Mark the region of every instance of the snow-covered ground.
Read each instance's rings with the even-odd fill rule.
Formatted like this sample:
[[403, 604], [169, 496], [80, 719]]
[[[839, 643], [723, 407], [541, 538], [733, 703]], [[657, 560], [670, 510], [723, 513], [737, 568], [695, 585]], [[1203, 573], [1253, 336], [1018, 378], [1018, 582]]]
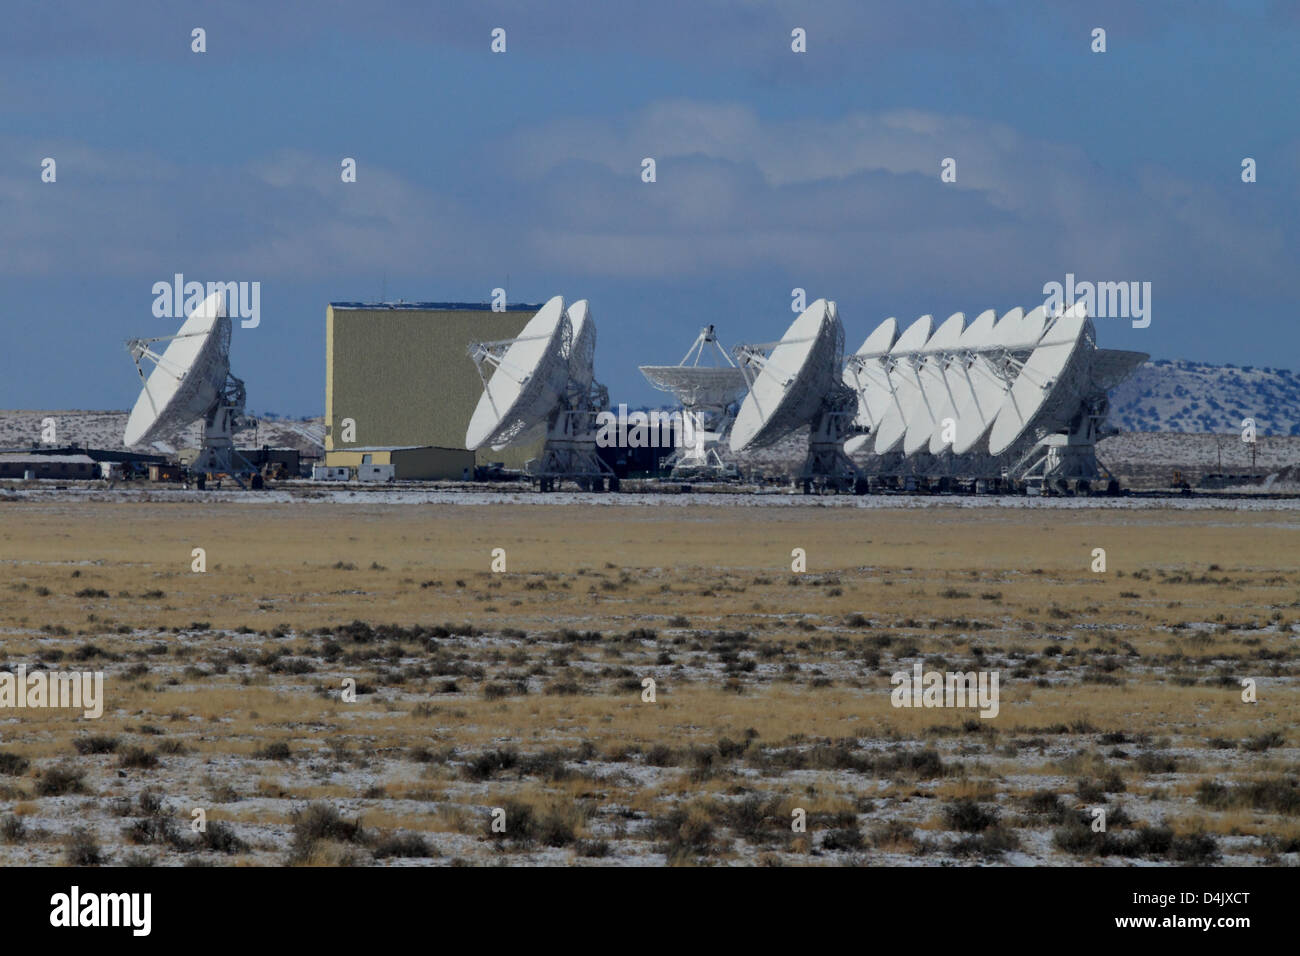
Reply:
[[287, 487], [252, 492], [230, 487], [202, 491], [141, 485], [108, 487], [102, 485], [21, 487], [0, 483], [0, 502], [21, 500], [38, 501], [65, 500], [156, 503], [219, 502], [255, 505], [263, 504], [432, 505], [478, 506], [507, 504], [597, 507], [804, 508], [809, 507], [868, 510], [994, 509], [999, 508], [1058, 509], [1114, 511], [1169, 510], [1214, 511], [1249, 511], [1300, 513], [1300, 498], [1234, 497], [1055, 497], [885, 494], [881, 495], [805, 495], [793, 493], [660, 493], [603, 494], [576, 492], [541, 494], [524, 489], [495, 491], [430, 488], [419, 482], [370, 488], [355, 485], [339, 487], [329, 483], [300, 482]]

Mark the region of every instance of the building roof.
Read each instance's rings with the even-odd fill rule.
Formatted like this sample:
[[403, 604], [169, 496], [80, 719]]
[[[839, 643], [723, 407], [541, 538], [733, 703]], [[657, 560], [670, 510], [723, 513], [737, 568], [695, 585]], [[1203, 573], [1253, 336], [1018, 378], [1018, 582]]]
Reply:
[[86, 455], [66, 455], [19, 453], [0, 453], [0, 463], [24, 463], [28, 464], [69, 463], [95, 465], [95, 460]]
[[44, 459], [53, 456], [86, 456], [95, 461], [104, 461], [118, 463], [161, 463], [167, 460], [163, 455], [139, 453], [124, 449], [104, 449], [86, 448], [76, 445], [66, 446], [28, 446], [0, 448], [0, 454], [39, 456]]
[[[335, 310], [372, 310], [443, 311], [495, 311], [491, 303], [425, 302], [384, 302], [376, 303], [354, 302], [332, 302], [328, 305]], [[531, 311], [540, 311], [541, 304], [516, 303], [506, 305], [502, 311], [510, 312]]]
[[348, 445], [343, 447], [333, 449], [331, 454], [348, 453], [366, 453], [432, 449], [435, 450], [464, 452], [468, 449], [460, 448], [449, 448], [444, 446], [428, 445], [371, 446], [358, 446]]

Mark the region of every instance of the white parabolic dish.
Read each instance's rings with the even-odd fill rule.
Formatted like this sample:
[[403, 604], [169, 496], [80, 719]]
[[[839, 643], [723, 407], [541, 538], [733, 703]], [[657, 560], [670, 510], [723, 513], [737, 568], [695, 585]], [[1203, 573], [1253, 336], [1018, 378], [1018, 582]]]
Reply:
[[1015, 348], [1021, 344], [1021, 334], [1024, 321], [1024, 310], [1020, 307], [1015, 307], [1006, 313], [1002, 317], [997, 323], [992, 334], [991, 344], [1010, 349]]
[[[858, 408], [857, 421], [872, 430], [890, 405], [891, 399], [887, 384], [887, 375], [885, 358], [898, 337], [898, 322], [893, 316], [874, 329], [855, 354], [854, 360], [846, 366], [843, 376], [844, 383], [858, 394]], [[848, 439], [846, 451], [852, 453], [862, 446], [869, 438], [865, 434]]]
[[751, 444], [762, 446], [809, 422], [821, 404], [828, 386], [840, 372], [834, 366], [836, 345], [835, 324], [830, 317], [826, 299], [817, 299], [793, 322], [763, 364], [742, 404], [732, 428], [730, 446], [733, 452], [740, 452]]
[[569, 377], [566, 331], [569, 327], [562, 297], [556, 296], [543, 305], [506, 349], [485, 388], [467, 429], [466, 449], [474, 450], [484, 445], [503, 447], [545, 419], [559, 402]]
[[640, 370], [648, 381], [657, 388], [670, 392], [688, 409], [699, 406], [712, 407], [725, 407], [738, 399], [747, 390], [743, 371], [737, 367], [691, 366], [678, 365], [674, 366], [641, 366]]
[[1048, 323], [1048, 317], [1045, 307], [1040, 305], [1024, 315], [1020, 323], [1018, 340], [1015, 346], [1027, 349], [1031, 349], [1037, 346], [1043, 335]]
[[[989, 345], [996, 321], [996, 312], [990, 309], [980, 314], [962, 333], [957, 349], [963, 357], [951, 363], [945, 374], [947, 386], [952, 396], [951, 403], [943, 408], [930, 439], [929, 451], [937, 455], [948, 449], [943, 422], [944, 418], [952, 418], [954, 426], [951, 448], [955, 453], [962, 435], [984, 434], [990, 426], [1001, 403], [1004, 390], [999, 379], [992, 375], [978, 350]], [[979, 438], [972, 438], [968, 445], [975, 445]]]
[[158, 359], [154, 369], [147, 379], [127, 421], [123, 437], [126, 446], [147, 444], [184, 427], [207, 414], [217, 400], [226, 383], [229, 372], [229, 354], [231, 323], [225, 314], [224, 296], [219, 292], [206, 298], [187, 318]]
[[[666, 366], [641, 365], [639, 369], [645, 378], [657, 389], [673, 394], [686, 409], [724, 410], [742, 398], [749, 386], [744, 370], [731, 361], [714, 335], [714, 326], [704, 327], [680, 363], [676, 365]], [[700, 364], [710, 353], [715, 363], [720, 357], [726, 364]], [[705, 348], [712, 345], [712, 353]]]
[[889, 353], [895, 357], [889, 376], [889, 383], [892, 388], [891, 401], [875, 431], [874, 449], [876, 454], [888, 454], [896, 450], [905, 437], [907, 420], [911, 413], [914, 403], [921, 399], [914, 360], [906, 354], [919, 352], [930, 338], [933, 328], [933, 316], [925, 315], [913, 322], [899, 337]]
[[1131, 376], [1137, 368], [1150, 358], [1149, 354], [1123, 350], [1099, 349], [1092, 354], [1092, 380], [1101, 390], [1110, 391]]
[[940, 411], [952, 402], [945, 376], [945, 355], [950, 355], [958, 348], [965, 324], [964, 313], [956, 313], [943, 322], [925, 345], [925, 364], [917, 371], [922, 386], [920, 398], [913, 406], [906, 424], [906, 433], [903, 448], [904, 454], [911, 456], [924, 449], [928, 451], [931, 435], [941, 422]]
[[583, 299], [569, 305], [566, 311], [572, 330], [572, 344], [569, 357], [569, 377], [584, 391], [590, 388], [594, 379], [594, 355], [596, 343], [596, 332], [594, 322], [590, 320], [588, 300]]
[[1025, 362], [1014, 384], [1004, 400], [989, 436], [989, 453], [996, 456], [1005, 453], [1027, 432], [1055, 391], [1066, 385], [1071, 363], [1079, 349], [1088, 320], [1082, 306], [1076, 306], [1055, 321]]
[[[1004, 314], [988, 334], [982, 344], [995, 350], [978, 356], [970, 371], [973, 388], [959, 412], [955, 438], [952, 448], [953, 454], [962, 455], [977, 451], [988, 435], [1013, 384], [998, 374], [1008, 352], [1030, 350], [1041, 336], [1044, 317], [1027, 317], [1022, 307], [1015, 307]], [[1033, 342], [1026, 342], [1027, 336], [1033, 336]]]

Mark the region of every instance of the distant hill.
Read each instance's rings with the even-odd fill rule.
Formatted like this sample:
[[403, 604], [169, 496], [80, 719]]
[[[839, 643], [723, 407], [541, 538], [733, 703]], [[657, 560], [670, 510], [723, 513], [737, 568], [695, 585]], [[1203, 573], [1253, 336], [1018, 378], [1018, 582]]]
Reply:
[[1300, 375], [1286, 369], [1210, 364], [1185, 361], [1158, 360], [1144, 363], [1134, 375], [1111, 393], [1110, 423], [1127, 432], [1240, 433], [1243, 418], [1254, 418], [1258, 435], [1281, 435], [1300, 436]]

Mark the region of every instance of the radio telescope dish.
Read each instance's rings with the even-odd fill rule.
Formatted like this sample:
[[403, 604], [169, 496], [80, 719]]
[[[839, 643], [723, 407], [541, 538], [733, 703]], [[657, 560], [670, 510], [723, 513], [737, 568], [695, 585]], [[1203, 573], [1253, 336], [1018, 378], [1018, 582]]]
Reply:
[[606, 476], [612, 490], [617, 490], [617, 479], [596, 452], [596, 416], [608, 406], [608, 391], [594, 379], [595, 326], [586, 300], [579, 300], [566, 309], [561, 296], [548, 300], [514, 339], [473, 344], [468, 348], [485, 388], [466, 431], [466, 449], [473, 450], [488, 444], [495, 450], [532, 440], [544, 431], [546, 438], [542, 456], [526, 463], [526, 471], [545, 492], [564, 479], [576, 481], [582, 489], [603, 490]]
[[[466, 435], [466, 448], [473, 451], [487, 444], [498, 450], [514, 442], [524, 433], [545, 420], [560, 399], [569, 377], [569, 357], [571, 350], [571, 326], [566, 319], [562, 297], [556, 296], [546, 302], [512, 341], [472, 344], [470, 351], [484, 380], [484, 391], [471, 418]], [[483, 365], [495, 366], [491, 378], [484, 377]]]
[[[581, 300], [570, 304], [564, 311], [570, 322], [572, 342], [569, 350], [566, 394], [583, 395], [593, 386], [594, 378], [595, 324], [589, 320], [588, 300]], [[493, 450], [500, 450], [509, 444], [526, 445], [542, 439], [547, 429], [547, 420], [540, 420], [535, 424], [523, 430], [506, 442], [492, 445]]]
[[1018, 334], [1018, 338], [1013, 347], [1018, 348], [1031, 349], [1037, 346], [1047, 327], [1049, 318], [1045, 307], [1040, 305], [1024, 315], [1020, 322]]
[[[896, 318], [890, 317], [873, 331], [846, 364], [843, 376], [843, 382], [858, 394], [858, 413], [855, 422], [863, 428], [873, 431], [891, 403], [891, 397], [888, 376], [888, 354], [898, 337], [898, 324]], [[855, 435], [846, 442], [845, 451], [851, 455], [864, 446], [870, 439], [870, 434]]]
[[[970, 454], [983, 443], [1017, 374], [1010, 361], [1013, 346], [1022, 339], [1023, 309], [1018, 307], [1009, 311], [998, 322], [994, 310], [988, 310], [967, 330], [969, 337], [964, 339], [965, 353], [964, 370], [957, 370], [963, 381], [956, 391], [960, 399], [954, 411], [955, 436], [950, 450], [957, 456]], [[942, 445], [942, 430], [937, 428], [930, 446]]]
[[[124, 446], [153, 445], [197, 421], [202, 421], [200, 452], [192, 467], [196, 471], [233, 472], [233, 431], [244, 409], [244, 383], [231, 375], [229, 356], [232, 326], [226, 312], [224, 293], [217, 292], [205, 298], [173, 335], [131, 340], [126, 344], [143, 385], [123, 432]], [[147, 378], [140, 359], [149, 359], [155, 366]], [[154, 342], [169, 341], [161, 355], [152, 348]]]
[[148, 444], [191, 423], [208, 409], [224, 384], [227, 373], [231, 326], [220, 295], [214, 294], [203, 301], [186, 320], [174, 336], [145, 340], [132, 340], [132, 345], [140, 345], [139, 356], [151, 355], [151, 351], [143, 348], [146, 343], [172, 339], [162, 354], [153, 356], [156, 366], [148, 377], [127, 421], [124, 433], [124, 444], [128, 446]]
[[[643, 376], [657, 389], [671, 393], [688, 409], [699, 407], [725, 407], [738, 401], [748, 388], [745, 375], [718, 341], [714, 326], [710, 325], [703, 328], [678, 365], [668, 366], [639, 366]], [[715, 360], [720, 359], [722, 364], [700, 365], [701, 360], [711, 353]]]
[[[1004, 394], [1003, 382], [988, 370], [982, 351], [988, 348], [996, 322], [996, 312], [990, 309], [982, 313], [962, 332], [954, 359], [945, 371], [946, 386], [951, 397], [940, 413], [937, 425], [930, 436], [929, 451], [936, 456], [947, 450], [957, 453], [958, 438], [970, 432], [981, 433], [991, 426]], [[954, 438], [950, 445], [946, 440], [943, 421], [952, 418]]]
[[1015, 307], [1003, 315], [994, 328], [990, 344], [1006, 348], [1013, 348], [1020, 342], [1021, 334], [1021, 326], [1024, 316], [1024, 310], [1020, 307]]
[[1023, 365], [997, 416], [989, 436], [989, 453], [996, 456], [1004, 453], [1019, 441], [1042, 418], [1048, 418], [1061, 397], [1068, 402], [1070, 392], [1079, 384], [1072, 381], [1077, 375], [1076, 361], [1086, 330], [1091, 325], [1080, 303], [1055, 320]]
[[922, 363], [917, 375], [921, 387], [919, 399], [913, 403], [912, 410], [906, 422], [906, 431], [903, 450], [909, 456], [928, 448], [931, 436], [941, 421], [938, 412], [953, 400], [946, 380], [946, 367], [954, 359], [965, 325], [965, 315], [959, 312], [945, 320], [926, 343], [921, 356]]
[[[864, 468], [897, 488], [900, 478], [1040, 483], [1065, 492], [1070, 481], [1077, 481], [1076, 491], [1089, 491], [1092, 479], [1111, 476], [1096, 459], [1097, 442], [1118, 432], [1105, 422], [1109, 411], [1108, 393], [1149, 357], [1142, 353], [1096, 349], [1096, 331], [1079, 304], [1063, 315], [1049, 316], [1045, 307], [1009, 310], [999, 321], [995, 310], [985, 310], [963, 331], [959, 313], [931, 332], [932, 319], [926, 315], [898, 336], [892, 319], [874, 332], [845, 368], [844, 381], [858, 393], [859, 422], [873, 431], [876, 454]], [[851, 452], [864, 441], [855, 437], [844, 447]]]
[[986, 343], [996, 324], [996, 310], [988, 309], [981, 313], [963, 332], [963, 338], [961, 343], [963, 347], [970, 347], [975, 344], [982, 345]]
[[721, 407], [735, 403], [747, 390], [743, 371], [737, 367], [726, 368], [679, 366], [640, 366], [643, 375], [654, 387], [674, 395], [687, 408], [706, 406]]
[[731, 434], [730, 445], [734, 453], [751, 446], [764, 448], [809, 421], [819, 407], [824, 393], [823, 382], [834, 352], [834, 326], [828, 314], [826, 299], [818, 299], [795, 320], [769, 354], [759, 362], [761, 367], [739, 411]]
[[[673, 478], [715, 476], [736, 472], [724, 460], [720, 450], [734, 419], [734, 407], [748, 387], [745, 375], [718, 341], [714, 325], [703, 328], [677, 366], [639, 366], [643, 376], [656, 388], [674, 395], [682, 406], [682, 436], [690, 442], [675, 450], [664, 463]], [[706, 357], [719, 364], [700, 365]]]
[[[1041, 336], [1046, 317], [1045, 311], [1036, 309], [1027, 315], [1021, 306], [1007, 311], [989, 330], [985, 325], [981, 342], [973, 336], [968, 345], [966, 376], [967, 380], [955, 419], [955, 438], [951, 449], [954, 455], [969, 455], [983, 444], [1019, 372], [1018, 359], [1027, 356]], [[942, 429], [937, 429], [931, 440], [931, 447], [942, 444]]]
[[785, 435], [805, 425], [809, 426], [808, 453], [800, 476], [807, 494], [814, 482], [838, 489], [845, 485], [859, 491], [866, 490], [861, 474], [844, 452], [844, 440], [852, 433], [856, 402], [855, 393], [841, 381], [843, 358], [843, 330], [835, 303], [819, 298], [797, 317], [777, 344], [770, 346], [742, 346], [737, 349], [743, 370], [757, 369], [731, 431], [730, 446], [733, 451], [770, 446]]
[[925, 315], [913, 322], [899, 337], [889, 353], [889, 367], [888, 382], [891, 400], [875, 431], [874, 451], [879, 455], [888, 454], [898, 449], [906, 435], [906, 423], [914, 403], [920, 399], [920, 386], [917, 377], [919, 354], [929, 339], [933, 328], [933, 316]]
[[1099, 349], [1093, 354], [1092, 365], [1092, 379], [1097, 388], [1103, 391], [1110, 391], [1126, 380], [1146, 361], [1150, 358], [1149, 354], [1124, 350]]
[[572, 344], [569, 357], [569, 374], [570, 382], [585, 390], [590, 387], [594, 379], [595, 325], [589, 319], [589, 302], [583, 299], [569, 305], [566, 310], [572, 330]]

